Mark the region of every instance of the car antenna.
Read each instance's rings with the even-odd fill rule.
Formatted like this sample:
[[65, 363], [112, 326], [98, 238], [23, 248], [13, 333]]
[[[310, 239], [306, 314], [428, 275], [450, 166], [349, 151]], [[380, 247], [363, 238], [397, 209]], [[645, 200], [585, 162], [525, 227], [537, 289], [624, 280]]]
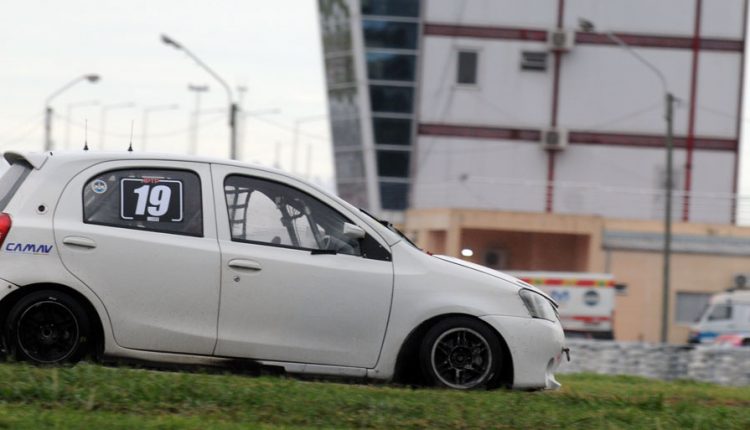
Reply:
[[133, 133], [134, 120], [131, 120], [131, 129], [130, 140], [128, 150], [128, 152], [133, 152], [133, 147], [132, 143]]
[[85, 124], [85, 135], [84, 146], [83, 150], [86, 151], [90, 150], [89, 149], [87, 141], [87, 119], [86, 117]]

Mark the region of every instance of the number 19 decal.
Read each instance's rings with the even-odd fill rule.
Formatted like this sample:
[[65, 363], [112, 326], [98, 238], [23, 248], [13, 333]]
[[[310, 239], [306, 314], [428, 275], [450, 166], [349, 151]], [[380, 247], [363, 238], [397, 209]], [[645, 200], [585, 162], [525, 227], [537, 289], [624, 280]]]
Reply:
[[150, 178], [122, 178], [121, 183], [121, 218], [127, 220], [140, 220], [152, 222], [181, 222], [183, 218], [183, 190], [181, 181]]

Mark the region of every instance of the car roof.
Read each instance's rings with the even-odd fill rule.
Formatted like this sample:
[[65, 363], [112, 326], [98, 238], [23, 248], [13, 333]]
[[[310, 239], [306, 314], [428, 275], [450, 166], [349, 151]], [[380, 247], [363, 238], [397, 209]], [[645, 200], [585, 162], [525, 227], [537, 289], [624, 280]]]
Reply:
[[149, 160], [219, 164], [256, 169], [281, 175], [291, 178], [300, 179], [288, 173], [277, 169], [255, 164], [226, 159], [196, 156], [183, 154], [129, 151], [54, 151], [44, 152], [22, 151], [7, 151], [2, 155], [11, 165], [19, 160], [26, 160], [34, 169], [39, 169], [49, 160], [64, 162], [85, 160], [94, 163], [106, 161], [118, 161], [131, 159], [136, 160]]

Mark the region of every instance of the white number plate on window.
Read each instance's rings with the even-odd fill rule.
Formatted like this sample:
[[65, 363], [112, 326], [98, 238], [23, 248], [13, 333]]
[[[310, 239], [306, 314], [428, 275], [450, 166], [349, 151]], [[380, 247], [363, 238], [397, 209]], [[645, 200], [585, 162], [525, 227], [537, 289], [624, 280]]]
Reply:
[[183, 187], [181, 181], [146, 177], [142, 178], [121, 178], [121, 218], [125, 220], [140, 220], [150, 222], [181, 222], [183, 218]]

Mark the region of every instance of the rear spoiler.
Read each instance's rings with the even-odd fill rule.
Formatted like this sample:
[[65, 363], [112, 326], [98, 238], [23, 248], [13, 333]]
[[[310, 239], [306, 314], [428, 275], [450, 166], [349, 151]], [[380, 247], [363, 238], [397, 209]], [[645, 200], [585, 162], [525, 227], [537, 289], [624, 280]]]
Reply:
[[8, 163], [12, 165], [19, 161], [25, 161], [35, 169], [38, 170], [44, 165], [48, 158], [47, 154], [43, 153], [23, 153], [11, 151], [3, 153], [3, 156]]

